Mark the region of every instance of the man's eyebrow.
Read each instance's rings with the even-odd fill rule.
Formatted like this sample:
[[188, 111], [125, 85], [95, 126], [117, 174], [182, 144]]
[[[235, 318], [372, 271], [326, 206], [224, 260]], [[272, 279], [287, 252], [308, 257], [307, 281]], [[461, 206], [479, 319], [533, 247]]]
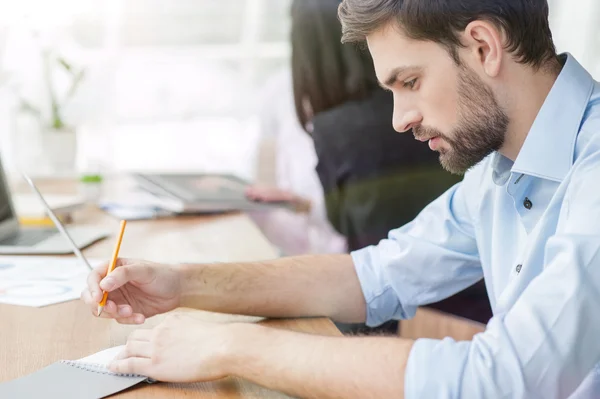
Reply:
[[395, 68], [388, 74], [388, 78], [385, 80], [383, 84], [381, 82], [379, 83], [382, 88], [386, 89], [393, 86], [396, 82], [398, 76], [404, 73], [409, 72], [421, 72], [423, 68], [416, 66], [401, 66]]

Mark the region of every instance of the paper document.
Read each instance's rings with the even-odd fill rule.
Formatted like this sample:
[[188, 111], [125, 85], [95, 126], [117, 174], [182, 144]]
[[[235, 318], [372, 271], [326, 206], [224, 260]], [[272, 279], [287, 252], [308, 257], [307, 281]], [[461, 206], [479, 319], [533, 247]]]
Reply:
[[139, 190], [128, 190], [118, 194], [111, 193], [102, 198], [97, 204], [104, 211], [118, 219], [137, 220], [141, 220], [154, 219], [162, 217], [175, 215], [175, 213], [163, 209], [158, 198], [152, 194]]
[[[26, 257], [18, 257], [0, 256], [0, 303], [25, 306], [40, 307], [78, 299], [86, 285], [86, 281], [89, 270], [80, 260], [74, 257], [46, 257], [42, 256]], [[100, 265], [104, 261], [88, 259], [92, 267]]]

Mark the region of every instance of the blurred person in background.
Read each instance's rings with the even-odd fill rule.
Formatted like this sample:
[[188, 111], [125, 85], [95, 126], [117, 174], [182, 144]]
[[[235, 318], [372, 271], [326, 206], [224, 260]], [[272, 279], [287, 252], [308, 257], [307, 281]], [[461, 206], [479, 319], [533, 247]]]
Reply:
[[[269, 169], [264, 173], [273, 175], [274, 184], [262, 181], [248, 189], [247, 194], [249, 198], [262, 201], [286, 201], [291, 203], [293, 210], [285, 209], [252, 212], [248, 213], [270, 242], [278, 248], [283, 255], [293, 255], [317, 253], [345, 253], [347, 249], [346, 239], [331, 226], [326, 215], [323, 191], [315, 169], [317, 160], [311, 137], [304, 131], [299, 123], [295, 112], [291, 73], [290, 68], [284, 68], [269, 79], [268, 83], [260, 93], [260, 104], [259, 108], [261, 140], [265, 151], [259, 151], [258, 169]], [[272, 149], [266, 143], [273, 143]]]

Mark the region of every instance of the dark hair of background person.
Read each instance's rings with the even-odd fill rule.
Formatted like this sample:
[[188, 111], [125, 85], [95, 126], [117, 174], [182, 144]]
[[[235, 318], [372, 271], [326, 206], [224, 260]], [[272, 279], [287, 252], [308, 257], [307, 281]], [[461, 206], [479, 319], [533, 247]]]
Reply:
[[505, 33], [505, 46], [514, 56], [517, 61], [531, 66], [536, 69], [555, 66], [560, 67], [548, 20], [549, 9], [547, 0], [343, 0], [339, 8], [339, 15], [343, 28], [343, 42], [363, 42], [365, 37], [391, 21], [396, 21], [402, 32], [412, 39], [436, 42], [445, 47], [456, 63], [460, 64], [458, 49], [462, 46], [459, 35], [469, 24], [476, 20], [484, 20], [492, 23]]
[[358, 51], [355, 44], [341, 44], [342, 35], [340, 22], [336, 14], [341, 0], [294, 0], [291, 9], [292, 18], [291, 37], [292, 54], [291, 58], [294, 99], [296, 110], [300, 124], [306, 130], [308, 124], [314, 115], [352, 100], [359, 100], [367, 96], [378, 85], [371, 57], [368, 51]]

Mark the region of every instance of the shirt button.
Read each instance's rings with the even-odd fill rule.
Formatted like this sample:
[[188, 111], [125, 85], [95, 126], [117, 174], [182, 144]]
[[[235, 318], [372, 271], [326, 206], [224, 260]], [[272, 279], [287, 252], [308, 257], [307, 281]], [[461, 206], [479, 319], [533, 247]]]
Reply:
[[516, 267], [516, 269], [515, 269], [517, 273], [521, 273], [520, 272], [522, 268], [522, 264], [518, 264]]
[[532, 203], [529, 199], [529, 198], [526, 197], [523, 203], [524, 207], [529, 210], [531, 209], [533, 204]]

